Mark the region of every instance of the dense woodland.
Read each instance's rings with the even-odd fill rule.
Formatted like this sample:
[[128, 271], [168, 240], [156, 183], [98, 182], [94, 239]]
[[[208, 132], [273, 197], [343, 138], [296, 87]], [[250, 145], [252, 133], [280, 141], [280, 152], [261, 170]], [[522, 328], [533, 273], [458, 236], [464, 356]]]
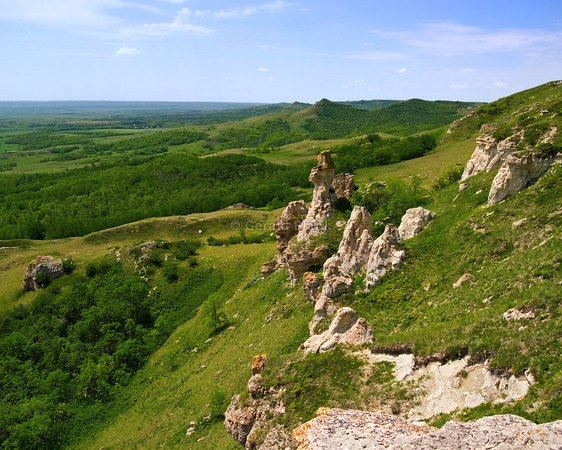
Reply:
[[[56, 448], [65, 443], [70, 436], [75, 436], [112, 412], [104, 407], [118, 397], [133, 375], [144, 363], [147, 357], [160, 346], [177, 326], [194, 315], [209, 294], [220, 287], [222, 279], [219, 271], [191, 267], [174, 285], [165, 285], [156, 293], [149, 293], [149, 285], [130, 269], [112, 260], [103, 258], [91, 262], [79, 273], [59, 279], [29, 305], [16, 308], [0, 318], [0, 441], [3, 448]], [[218, 312], [209, 310], [209, 335], [216, 331]]]
[[3, 176], [0, 180], [0, 239], [24, 238], [43, 239], [80, 235], [148, 217], [213, 211], [241, 202], [251, 206], [277, 208], [298, 197], [293, 187], [306, 187], [309, 165], [285, 166], [270, 164], [256, 157], [237, 155], [232, 155], [208, 158], [199, 158], [181, 155], [165, 155], [134, 165], [123, 162], [110, 167], [101, 166], [51, 174], [15, 175]]

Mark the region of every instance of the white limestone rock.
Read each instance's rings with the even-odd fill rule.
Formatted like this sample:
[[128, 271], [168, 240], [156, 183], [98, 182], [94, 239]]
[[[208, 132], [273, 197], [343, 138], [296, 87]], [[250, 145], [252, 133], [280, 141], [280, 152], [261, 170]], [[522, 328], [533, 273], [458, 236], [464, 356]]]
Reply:
[[435, 213], [422, 207], [408, 209], [401, 219], [401, 222], [398, 228], [398, 232], [401, 240], [407, 240], [417, 235], [428, 225], [431, 220], [435, 218]]

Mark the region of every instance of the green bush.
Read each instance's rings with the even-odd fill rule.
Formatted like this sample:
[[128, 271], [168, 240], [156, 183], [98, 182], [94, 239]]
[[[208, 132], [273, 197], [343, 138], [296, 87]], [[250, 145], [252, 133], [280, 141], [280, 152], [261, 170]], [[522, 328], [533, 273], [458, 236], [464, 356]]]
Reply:
[[203, 244], [198, 240], [184, 240], [175, 244], [175, 246], [172, 252], [173, 256], [177, 259], [181, 261], [188, 259], [190, 257], [195, 256], [199, 253], [197, 251]]
[[42, 271], [38, 271], [35, 277], [36, 283], [39, 287], [46, 287], [52, 281], [50, 275], [46, 272]]
[[67, 258], [63, 259], [62, 264], [63, 271], [65, 274], [69, 274], [73, 272], [76, 268], [76, 264], [74, 260], [71, 258]]
[[376, 233], [381, 232], [385, 224], [391, 223], [397, 225], [400, 223], [401, 218], [407, 209], [415, 207], [427, 205], [430, 199], [428, 192], [421, 186], [421, 180], [417, 177], [411, 177], [406, 180], [398, 178], [389, 178], [386, 183], [374, 182], [363, 187], [357, 191], [354, 197], [354, 202], [365, 207], [371, 212], [374, 222], [380, 222], [379, 226], [374, 230]]
[[437, 144], [435, 137], [427, 134], [409, 137], [402, 139], [383, 139], [377, 135], [373, 135], [368, 142], [359, 144], [347, 145], [339, 147], [334, 150], [337, 154], [336, 165], [338, 172], [352, 172], [359, 168], [373, 166], [390, 164], [422, 156], [433, 150]]
[[177, 262], [171, 260], [167, 260], [163, 265], [162, 270], [163, 275], [166, 280], [171, 283], [178, 281], [179, 277], [179, 268]]
[[224, 414], [229, 404], [229, 398], [225, 392], [220, 389], [216, 389], [211, 394], [209, 403], [210, 405], [210, 410], [211, 420], [215, 421], [219, 421], [224, 419]]

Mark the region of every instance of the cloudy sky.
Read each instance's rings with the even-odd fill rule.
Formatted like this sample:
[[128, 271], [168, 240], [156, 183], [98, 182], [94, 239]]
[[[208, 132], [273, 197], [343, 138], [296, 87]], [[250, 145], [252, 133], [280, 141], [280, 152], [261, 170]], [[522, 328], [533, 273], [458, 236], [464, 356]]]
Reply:
[[0, 100], [156, 100], [179, 101], [245, 101], [270, 102], [298, 100], [312, 102], [324, 97], [336, 100], [381, 98], [402, 99], [416, 97], [431, 99], [490, 100], [550, 80], [562, 78], [562, 2], [558, 0], [393, 0], [295, 0], [0, 0]]

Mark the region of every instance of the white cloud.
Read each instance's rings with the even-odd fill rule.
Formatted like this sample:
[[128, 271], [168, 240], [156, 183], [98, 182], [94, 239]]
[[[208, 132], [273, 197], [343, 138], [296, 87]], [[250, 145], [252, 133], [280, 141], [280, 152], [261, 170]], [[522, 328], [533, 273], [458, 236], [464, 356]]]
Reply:
[[191, 19], [192, 16], [190, 8], [184, 8], [179, 10], [174, 18], [169, 22], [162, 22], [148, 23], [135, 26], [126, 27], [121, 29], [121, 34], [128, 37], [135, 36], [169, 36], [173, 34], [183, 33], [198, 36], [205, 36], [215, 31], [202, 25], [195, 24]]
[[257, 5], [216, 10], [196, 10], [192, 13], [198, 17], [212, 17], [218, 19], [226, 19], [245, 18], [260, 12], [277, 11], [287, 8], [290, 4], [283, 0], [277, 0], [272, 2]]
[[500, 81], [495, 81], [493, 84], [495, 87], [502, 88], [506, 87], [508, 85], [504, 82]]
[[383, 51], [371, 51], [367, 52], [357, 53], [344, 55], [345, 58], [352, 59], [372, 61], [397, 60], [401, 60], [406, 59], [406, 55], [397, 52]]
[[400, 68], [397, 72], [399, 74], [404, 74], [409, 70], [405, 67]]
[[273, 76], [269, 76], [268, 79], [270, 81], [275, 81], [275, 78]]
[[[218, 19], [227, 19], [244, 18], [260, 12], [283, 10], [290, 4], [282, 0], [277, 0], [270, 3], [265, 3], [253, 6], [230, 8], [232, 9], [208, 10], [193, 10], [187, 7], [180, 9], [172, 20], [168, 22], [163, 22], [147, 23], [139, 25], [126, 27], [121, 29], [121, 34], [126, 37], [135, 36], [168, 36], [179, 33], [190, 34], [196, 36], [204, 36], [213, 32], [214, 30], [206, 26], [199, 24], [199, 20], [207, 18]], [[171, 0], [175, 3], [180, 3], [182, 0]]]
[[454, 83], [450, 85], [450, 88], [455, 89], [465, 89], [469, 86], [468, 85], [467, 83]]
[[120, 48], [115, 52], [115, 56], [125, 56], [127, 57], [139, 55], [142, 53], [139, 49], [135, 47], [130, 47], [124, 46]]
[[269, 68], [262, 66], [260, 68], [259, 66], [257, 70], [260, 72], [268, 72], [269, 70]]
[[426, 51], [433, 54], [452, 56], [471, 54], [501, 52], [538, 52], [561, 47], [562, 39], [562, 32], [537, 29], [509, 29], [487, 30], [482, 28], [451, 23], [432, 23], [426, 24], [415, 30], [400, 30], [396, 31], [380, 30], [371, 30], [371, 32], [386, 40]]

